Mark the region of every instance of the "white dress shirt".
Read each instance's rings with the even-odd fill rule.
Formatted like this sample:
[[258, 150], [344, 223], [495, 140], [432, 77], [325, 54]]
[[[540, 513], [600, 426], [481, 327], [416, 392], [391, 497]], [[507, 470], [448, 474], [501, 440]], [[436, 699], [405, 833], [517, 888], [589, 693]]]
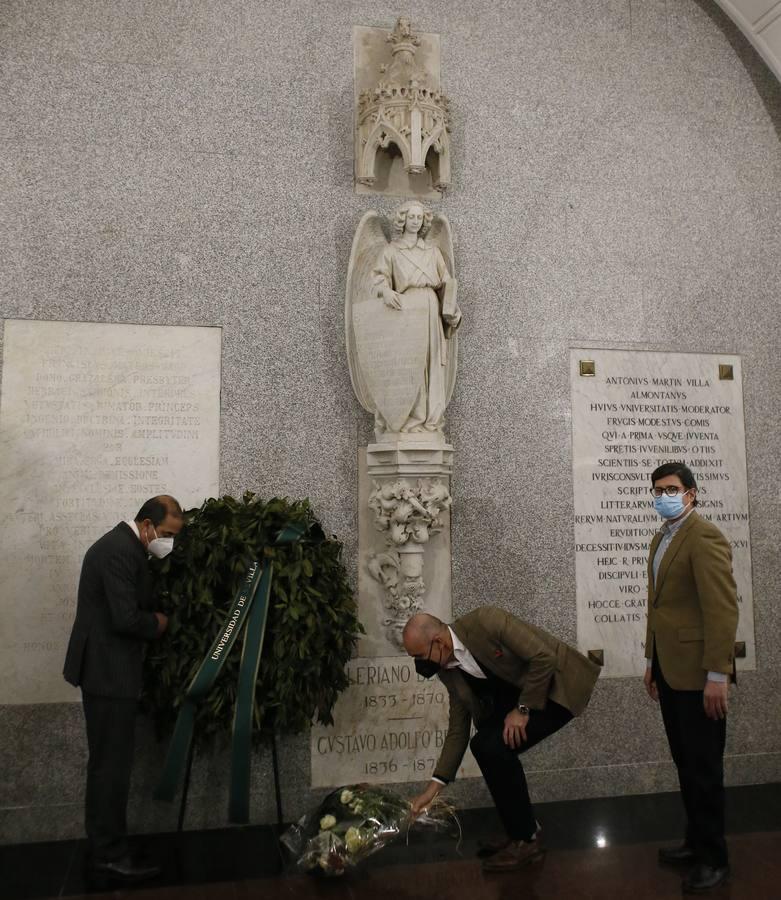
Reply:
[[448, 663], [445, 667], [449, 669], [456, 668], [461, 668], [470, 675], [484, 680], [486, 676], [472, 655], [460, 640], [450, 626], [447, 626], [452, 640], [455, 659]]

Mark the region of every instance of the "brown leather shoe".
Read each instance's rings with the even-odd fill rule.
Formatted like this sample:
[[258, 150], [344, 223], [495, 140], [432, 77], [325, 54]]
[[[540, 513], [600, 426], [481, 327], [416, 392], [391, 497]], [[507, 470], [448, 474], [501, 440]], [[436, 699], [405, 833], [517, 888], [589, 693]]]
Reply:
[[477, 842], [477, 855], [481, 857], [492, 856], [496, 853], [509, 847], [511, 842], [509, 838], [498, 834], [493, 837], [487, 838], [486, 840]]
[[[476, 855], [480, 858], [486, 858], [492, 856], [508, 847], [511, 843], [511, 839], [504, 835], [493, 835], [492, 837], [483, 840], [479, 840], [477, 844], [478, 849]], [[542, 827], [538, 821], [536, 821], [534, 834], [531, 840], [537, 840], [542, 831]]]
[[517, 870], [525, 866], [543, 860], [544, 852], [536, 841], [527, 842], [521, 841], [511, 841], [505, 849], [499, 851], [492, 856], [483, 860], [482, 867], [485, 872], [500, 872]]
[[477, 857], [486, 858], [492, 856], [508, 847], [512, 841], [505, 836], [497, 835], [487, 839], [478, 841]]

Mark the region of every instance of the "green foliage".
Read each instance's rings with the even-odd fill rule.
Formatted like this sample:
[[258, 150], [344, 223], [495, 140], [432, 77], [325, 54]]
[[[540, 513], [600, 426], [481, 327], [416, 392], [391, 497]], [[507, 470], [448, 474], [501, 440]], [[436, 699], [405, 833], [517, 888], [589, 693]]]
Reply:
[[[255, 694], [254, 733], [257, 738], [275, 732], [297, 733], [306, 729], [314, 716], [323, 724], [332, 724], [331, 711], [339, 693], [348, 686], [345, 668], [362, 628], [356, 617], [356, 606], [341, 558], [342, 545], [334, 538], [326, 539], [307, 502], [275, 498], [266, 502], [247, 492], [240, 501], [229, 496], [207, 500], [200, 508], [186, 512], [186, 525], [171, 554], [163, 560], [151, 560], [155, 570], [156, 607], [170, 616], [168, 632], [151, 646], [146, 661], [143, 706], [153, 717], [161, 735], [172, 729], [185, 692], [225, 620], [236, 591], [253, 559], [274, 563], [267, 626]], [[195, 724], [198, 741], [231, 732], [243, 633], [233, 647], [211, 691], [202, 704]], [[277, 534], [291, 521], [309, 527], [301, 542], [272, 547]]]

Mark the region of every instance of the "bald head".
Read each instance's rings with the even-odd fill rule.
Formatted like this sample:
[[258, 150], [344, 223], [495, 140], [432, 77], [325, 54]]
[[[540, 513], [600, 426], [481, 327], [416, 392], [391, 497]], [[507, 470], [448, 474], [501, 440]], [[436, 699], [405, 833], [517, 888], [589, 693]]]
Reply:
[[182, 515], [182, 508], [178, 501], [172, 495], [160, 495], [154, 499], [156, 499], [165, 505], [170, 513], [175, 514]]
[[146, 501], [137, 514], [135, 518], [140, 540], [146, 548], [154, 538], [167, 537], [175, 537], [182, 529], [184, 522], [183, 511], [177, 500], [169, 495], [159, 495]]
[[138, 523], [149, 519], [155, 527], [162, 524], [169, 517], [181, 520], [183, 516], [182, 508], [176, 499], [169, 495], [159, 495], [146, 501], [136, 515], [135, 520]]
[[416, 656], [427, 652], [432, 642], [446, 630], [444, 623], [435, 616], [425, 613], [420, 613], [412, 616], [406, 624], [402, 634], [404, 646], [409, 655]]

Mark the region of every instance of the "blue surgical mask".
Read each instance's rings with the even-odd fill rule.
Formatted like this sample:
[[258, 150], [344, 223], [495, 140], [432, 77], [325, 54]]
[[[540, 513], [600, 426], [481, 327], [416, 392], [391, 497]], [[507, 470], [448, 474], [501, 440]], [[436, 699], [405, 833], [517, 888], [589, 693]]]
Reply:
[[675, 519], [684, 512], [685, 506], [683, 498], [686, 492], [673, 496], [669, 496], [665, 494], [654, 498], [653, 503], [655, 509], [658, 514], [665, 519]]

